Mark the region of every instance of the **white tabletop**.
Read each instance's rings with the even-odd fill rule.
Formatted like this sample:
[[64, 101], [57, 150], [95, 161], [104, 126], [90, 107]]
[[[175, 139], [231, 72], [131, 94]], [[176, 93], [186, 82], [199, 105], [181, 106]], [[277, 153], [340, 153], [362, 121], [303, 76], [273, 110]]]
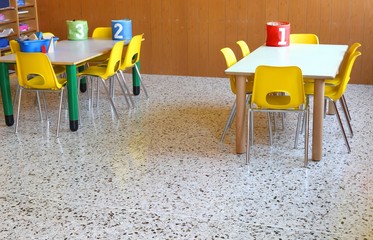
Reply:
[[[88, 40], [75, 41], [65, 40], [57, 42], [55, 49], [53, 53], [46, 53], [50, 59], [52, 64], [57, 65], [77, 65], [81, 63], [85, 62], [91, 59], [102, 55], [109, 52], [117, 41], [113, 40], [106, 40], [86, 39]], [[0, 62], [15, 63], [15, 54], [0, 57]]]
[[226, 70], [225, 73], [229, 75], [253, 75], [257, 66], [261, 65], [280, 66], [297, 66], [301, 68], [304, 77], [308, 78], [323, 79], [327, 79], [334, 78], [338, 72], [341, 63], [348, 46], [346, 45], [311, 44], [291, 44], [290, 46], [282, 47], [276, 47], [262, 46], [251, 53]]

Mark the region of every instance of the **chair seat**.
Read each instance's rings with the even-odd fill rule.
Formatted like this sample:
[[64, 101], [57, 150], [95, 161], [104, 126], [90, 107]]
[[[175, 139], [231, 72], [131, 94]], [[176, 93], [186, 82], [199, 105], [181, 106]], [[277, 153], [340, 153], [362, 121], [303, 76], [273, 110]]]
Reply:
[[[78, 72], [78, 76], [85, 75], [93, 76], [104, 77], [107, 70], [107, 67], [105, 66], [91, 66], [89, 67], [83, 71], [79, 73]], [[106, 78], [105, 79], [106, 81]]]
[[[331, 99], [335, 101], [339, 99], [338, 93], [339, 87], [339, 85], [325, 85], [324, 94], [324, 96]], [[314, 84], [310, 83], [305, 83], [304, 88], [305, 86], [305, 91], [306, 95], [314, 95]]]
[[53, 67], [54, 71], [57, 76], [66, 72], [66, 68], [65, 66], [55, 65]]
[[66, 83], [68, 81], [64, 78], [56, 78], [57, 83], [55, 88], [50, 88], [45, 86], [44, 81], [45, 83], [45, 79], [40, 76], [36, 76], [28, 80], [28, 85], [22, 87], [30, 89], [50, 90], [57, 90], [61, 89]]

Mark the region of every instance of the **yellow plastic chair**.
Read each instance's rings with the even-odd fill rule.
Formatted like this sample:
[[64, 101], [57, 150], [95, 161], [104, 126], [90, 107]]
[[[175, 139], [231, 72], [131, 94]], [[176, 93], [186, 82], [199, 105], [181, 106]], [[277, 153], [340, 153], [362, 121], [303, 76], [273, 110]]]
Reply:
[[[348, 114], [341, 100], [344, 94], [350, 79], [350, 75], [354, 64], [358, 56], [360, 56], [362, 52], [356, 51], [350, 55], [345, 64], [343, 69], [340, 69], [340, 73], [339, 75], [341, 81], [339, 85], [325, 85], [325, 98], [332, 102], [332, 105], [336, 114], [335, 115], [339, 123], [345, 142], [347, 148], [349, 153], [352, 152], [346, 135], [336, 103], [340, 100], [341, 105], [345, 115], [351, 135], [352, 137], [353, 133], [352, 128], [349, 120], [348, 119]], [[307, 95], [314, 95], [314, 87], [312, 83], [305, 83], [305, 91]]]
[[42, 35], [43, 39], [49, 39], [55, 37], [55, 35], [53, 33], [49, 32], [43, 32]]
[[[122, 87], [126, 88], [126, 90], [129, 95], [132, 105], [133, 107], [133, 101], [125, 82], [125, 78], [123, 73], [130, 69], [132, 69], [132, 71], [136, 71], [140, 79], [140, 84], [144, 92], [147, 99], [149, 98], [147, 91], [143, 83], [143, 79], [142, 78], [139, 70], [136, 64], [140, 61], [141, 46], [143, 39], [143, 35], [145, 34], [139, 34], [134, 36], [133, 36], [128, 45], [127, 48], [126, 52], [121, 64], [119, 73], [123, 80], [124, 86]], [[124, 94], [124, 88], [123, 90], [122, 88], [123, 92]]]
[[319, 44], [319, 40], [317, 35], [313, 34], [305, 33], [303, 34], [290, 34], [290, 44], [294, 43], [303, 44]]
[[37, 95], [41, 92], [48, 91], [56, 92], [56, 91], [60, 93], [60, 100], [58, 118], [56, 135], [59, 136], [60, 121], [61, 115], [61, 110], [63, 98], [64, 87], [66, 83], [66, 79], [57, 77], [54, 71], [50, 61], [47, 55], [43, 53], [30, 53], [16, 52], [16, 62], [18, 81], [20, 86], [19, 91], [17, 117], [15, 130], [16, 134], [18, 130], [21, 103], [22, 95], [22, 90], [32, 91], [36, 91]]
[[[247, 148], [246, 163], [249, 163], [250, 159], [250, 149], [253, 142], [250, 138], [253, 134], [254, 120], [254, 112], [278, 112], [282, 113], [287, 112], [294, 112], [299, 113], [298, 117], [299, 119], [304, 112], [305, 118], [306, 129], [304, 143], [305, 141], [304, 166], [308, 166], [308, 149], [309, 115], [309, 111], [308, 102], [305, 94], [303, 78], [301, 68], [294, 66], [281, 67], [267, 66], [258, 66], [256, 69], [251, 100], [249, 105], [248, 114]], [[298, 123], [296, 130], [296, 138], [298, 135], [299, 125]]]
[[[105, 83], [105, 81], [116, 75], [117, 71], [118, 71], [121, 64], [122, 53], [123, 51], [124, 41], [118, 41], [113, 47], [110, 54], [107, 64], [103, 65], [100, 65], [90, 66], [83, 71], [79, 73], [78, 72], [79, 79], [85, 76], [92, 78], [96, 78], [100, 79], [103, 86], [109, 98], [110, 103], [114, 111], [116, 117], [118, 118], [118, 114], [113, 101], [111, 97], [108, 89]], [[91, 93], [93, 92], [93, 88], [91, 86]], [[120, 83], [119, 79], [118, 80]]]
[[[16, 53], [21, 51], [20, 46], [20, 44], [15, 40], [10, 40], [9, 43], [11, 51], [11, 53], [16, 54]], [[39, 113], [41, 121], [43, 118], [42, 111], [40, 103], [40, 99], [38, 96], [40, 94], [37, 94], [37, 97], [36, 100], [38, 104]], [[19, 88], [20, 88], [19, 84], [17, 84], [16, 91], [14, 96], [13, 105], [15, 105], [17, 97], [18, 97], [19, 92]], [[46, 102], [44, 94], [43, 96], [44, 106], [46, 110]], [[17, 76], [18, 76], [17, 72], [17, 68], [15, 63], [14, 68]]]
[[[112, 28], [110, 27], [98, 27], [93, 30], [92, 37], [93, 39], [104, 40], [112, 39]], [[92, 64], [99, 64], [107, 61], [110, 56], [110, 53], [103, 55], [90, 60], [87, 65]]]
[[[221, 51], [225, 59], [227, 68], [228, 68], [235, 64], [237, 61], [236, 57], [232, 49], [225, 47], [227, 48], [223, 48], [219, 51]], [[230, 127], [232, 123], [236, 113], [236, 101], [234, 101], [226, 124], [221, 137], [220, 142], [223, 142], [227, 131], [229, 127]], [[246, 103], [249, 99], [251, 94], [253, 85], [253, 81], [247, 79], [245, 89], [247, 96]], [[229, 75], [230, 80], [230, 84], [231, 90], [233, 94], [236, 94], [236, 79], [234, 75], [230, 76]]]
[[360, 43], [353, 43], [348, 49], [344, 57], [340, 67], [340, 71], [334, 79], [327, 79], [325, 80], [325, 84], [332, 85], [339, 85], [341, 82], [342, 80], [341, 71], [342, 73], [344, 68], [345, 70], [349, 57], [354, 54], [361, 45]]
[[92, 37], [94, 39], [112, 39], [112, 28], [110, 27], [98, 27], [93, 30]]
[[236, 42], [239, 46], [241, 50], [242, 56], [245, 57], [250, 54], [250, 50], [246, 42], [242, 40], [240, 40]]
[[[351, 45], [347, 51], [341, 64], [340, 70], [341, 69], [345, 69], [346, 67], [347, 62], [351, 55], [354, 54], [361, 45], [360, 43], [355, 43]], [[326, 79], [325, 82], [326, 85], [339, 85], [341, 82], [341, 74], [339, 74], [343, 71], [339, 71], [341, 72], [333, 79]], [[341, 100], [341, 104], [343, 104], [345, 109], [346, 109], [348, 117], [348, 121], [352, 120], [351, 119], [351, 115], [348, 107], [347, 102], [344, 95], [342, 95]]]
[[14, 53], [22, 51], [20, 49], [20, 44], [15, 40], [11, 40], [10, 39], [9, 44], [11, 51], [11, 53]]

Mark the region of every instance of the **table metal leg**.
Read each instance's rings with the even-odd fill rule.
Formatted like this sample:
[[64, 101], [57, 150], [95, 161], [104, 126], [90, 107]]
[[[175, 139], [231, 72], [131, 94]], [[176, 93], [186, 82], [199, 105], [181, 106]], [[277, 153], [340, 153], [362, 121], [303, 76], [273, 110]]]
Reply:
[[246, 94], [245, 89], [246, 81], [245, 76], [236, 76], [236, 90], [237, 88], [236, 97], [236, 151], [238, 154], [245, 153], [246, 151], [246, 143], [245, 130], [246, 102]]
[[78, 130], [79, 109], [78, 100], [77, 74], [76, 67], [75, 65], [68, 65], [67, 67], [66, 65], [67, 79], [68, 97], [69, 115], [70, 123], [70, 127], [71, 131], [75, 131]]
[[6, 63], [0, 63], [0, 84], [2, 97], [4, 113], [5, 117], [5, 122], [7, 126], [12, 126], [14, 123], [13, 109], [12, 102], [10, 86], [8, 68], [8, 64]]
[[313, 126], [312, 149], [312, 160], [317, 161], [321, 160], [322, 158], [323, 126], [324, 104], [324, 90], [325, 86], [324, 81], [323, 79], [315, 79], [314, 89], [313, 122]]
[[[139, 95], [140, 93], [140, 78], [135, 69], [132, 70], [133, 86], [133, 94], [135, 95]], [[140, 72], [140, 63], [139, 60], [136, 64]]]

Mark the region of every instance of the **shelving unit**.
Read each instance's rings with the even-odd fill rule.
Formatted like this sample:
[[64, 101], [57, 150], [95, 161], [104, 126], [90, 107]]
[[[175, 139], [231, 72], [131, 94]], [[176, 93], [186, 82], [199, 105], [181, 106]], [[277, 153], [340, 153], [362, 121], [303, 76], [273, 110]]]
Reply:
[[[5, 38], [9, 40], [18, 38], [22, 35], [30, 35], [31, 33], [39, 31], [38, 23], [37, 8], [37, 4], [36, 0], [24, 0], [24, 4], [18, 5], [18, 2], [22, 2], [15, 0], [9, 0], [9, 7], [3, 8], [0, 9], [0, 13], [5, 17], [1, 20], [0, 17], [0, 33], [7, 29], [12, 28], [14, 32], [5, 37], [1, 37], [0, 40], [1, 42], [1, 38]], [[1, 54], [2, 55], [10, 50], [8, 45], [0, 48]], [[28, 27], [22, 27], [22, 25], [26, 26]]]

